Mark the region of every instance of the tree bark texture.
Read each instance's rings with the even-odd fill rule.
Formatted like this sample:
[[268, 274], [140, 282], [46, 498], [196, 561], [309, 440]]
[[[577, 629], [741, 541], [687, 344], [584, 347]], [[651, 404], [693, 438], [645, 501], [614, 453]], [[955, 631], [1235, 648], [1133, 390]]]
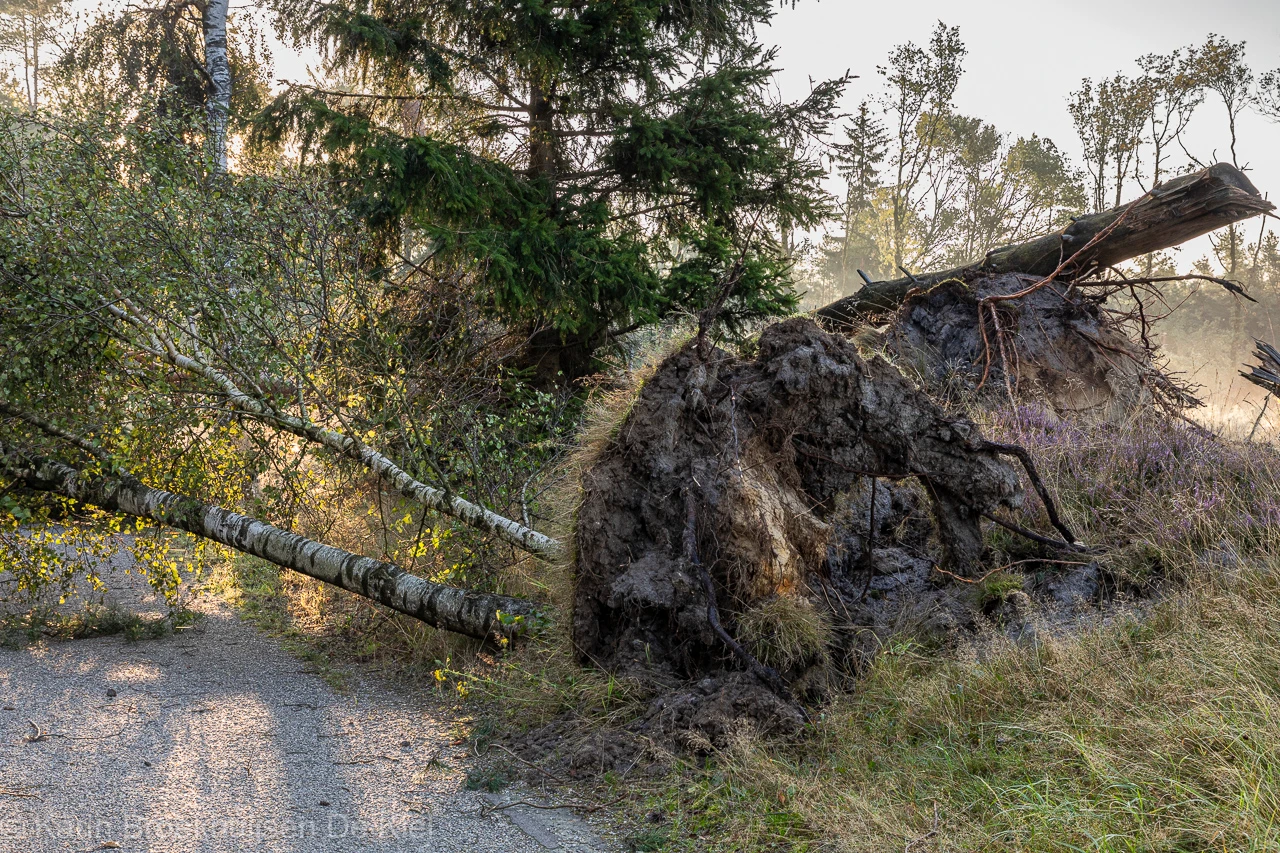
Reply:
[[209, 81], [208, 114], [211, 152], [214, 160], [216, 173], [223, 174], [227, 169], [227, 133], [232, 87], [232, 80], [228, 57], [227, 19], [229, 0], [207, 0], [203, 17], [206, 71]]
[[86, 474], [62, 462], [0, 445], [0, 469], [29, 488], [53, 493], [112, 512], [124, 513], [174, 527], [347, 590], [444, 630], [484, 640], [519, 636], [528, 620], [501, 617], [527, 617], [534, 613], [534, 603], [522, 599], [466, 590], [430, 582], [396, 566], [329, 546], [225, 509], [145, 485], [129, 476], [103, 476]]
[[110, 305], [106, 310], [151, 338], [148, 352], [193, 375], [206, 379], [217, 387], [224, 397], [235, 409], [271, 426], [324, 446], [337, 454], [362, 464], [402, 494], [432, 509], [459, 520], [476, 529], [491, 533], [509, 544], [536, 556], [553, 559], [563, 553], [560, 542], [481, 506], [419, 481], [382, 453], [348, 436], [306, 420], [274, 410], [259, 399], [245, 392], [226, 374], [215, 369], [203, 361], [181, 352], [171, 339], [161, 337], [150, 323], [130, 307]]
[[[853, 294], [817, 310], [816, 316], [833, 328], [854, 328], [862, 317], [897, 310], [911, 290], [926, 288], [952, 278], [966, 283], [980, 277], [1015, 273], [1043, 277], [1049, 276], [1065, 262], [1070, 261], [1058, 276], [1065, 281], [1077, 280], [1137, 256], [1169, 248], [1228, 225], [1275, 209], [1237, 167], [1221, 162], [1196, 173], [1176, 178], [1157, 186], [1137, 201], [1097, 214], [1077, 218], [1065, 229], [1027, 242], [992, 250], [982, 261], [946, 271], [911, 275], [898, 279], [869, 283]], [[1114, 225], [1113, 229], [1090, 247], [1089, 243]]]

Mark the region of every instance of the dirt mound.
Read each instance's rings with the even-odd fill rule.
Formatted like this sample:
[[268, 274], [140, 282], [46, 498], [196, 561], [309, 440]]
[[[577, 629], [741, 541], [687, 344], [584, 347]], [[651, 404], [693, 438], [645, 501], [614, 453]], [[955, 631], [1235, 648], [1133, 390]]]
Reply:
[[[1009, 387], [1019, 396], [1044, 401], [1060, 415], [1088, 412], [1112, 419], [1158, 400], [1185, 406], [1192, 402], [1185, 389], [1176, 388], [1155, 362], [1152, 351], [1130, 337], [1087, 291], [1056, 281], [1034, 288], [1041, 278], [1013, 273], [979, 277], [969, 281], [952, 278], [910, 295], [885, 329], [888, 347], [900, 358], [916, 364], [931, 385], [942, 388], [958, 379], [969, 390], [981, 385], [1003, 395]], [[1018, 293], [1026, 294], [1014, 299], [1000, 299]]]
[[[729, 661], [725, 634], [738, 636], [744, 616], [778, 598], [808, 599], [829, 588], [833, 569], [856, 544], [837, 542], [833, 525], [851, 488], [871, 478], [918, 478], [931, 508], [939, 560], [958, 575], [969, 571], [982, 556], [980, 515], [1020, 504], [1023, 492], [1016, 471], [980, 437], [973, 423], [948, 416], [882, 359], [862, 360], [851, 341], [825, 333], [808, 319], [795, 319], [771, 326], [760, 336], [756, 358], [746, 359], [693, 342], [668, 358], [644, 386], [633, 407], [582, 482], [583, 500], [576, 526], [577, 559], [572, 638], [584, 662], [673, 684], [720, 671]], [[886, 491], [887, 506], [881, 517], [891, 518], [894, 492]], [[915, 502], [899, 495], [897, 499], [909, 515]]]

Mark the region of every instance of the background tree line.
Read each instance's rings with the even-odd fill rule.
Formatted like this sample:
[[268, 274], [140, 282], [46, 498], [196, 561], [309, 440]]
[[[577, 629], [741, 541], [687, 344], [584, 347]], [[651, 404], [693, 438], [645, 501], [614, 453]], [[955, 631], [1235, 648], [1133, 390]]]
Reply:
[[[844, 128], [843, 141], [833, 146], [831, 161], [844, 186], [840, 222], [823, 240], [813, 263], [813, 285], [826, 297], [859, 287], [858, 268], [877, 280], [896, 276], [901, 266], [916, 270], [938, 269], [977, 260], [988, 250], [1061, 226], [1070, 216], [1112, 208], [1165, 180], [1223, 159], [1243, 167], [1236, 124], [1245, 109], [1280, 119], [1280, 68], [1257, 76], [1245, 60], [1245, 44], [1210, 35], [1203, 44], [1137, 58], [1139, 74], [1083, 79], [1066, 103], [1081, 145], [1082, 162], [1077, 166], [1052, 140], [1034, 134], [1012, 139], [981, 118], [959, 115], [953, 101], [967, 51], [957, 28], [938, 23], [926, 47], [909, 43], [895, 48], [878, 71], [883, 83], [881, 95], [861, 103]], [[1258, 286], [1268, 280], [1260, 260], [1265, 250], [1234, 225], [1214, 238], [1209, 265], [1228, 277]], [[1193, 151], [1186, 138], [1193, 121], [1212, 124], [1222, 145], [1212, 151]], [[1171, 257], [1144, 259], [1145, 272], [1171, 267]]]

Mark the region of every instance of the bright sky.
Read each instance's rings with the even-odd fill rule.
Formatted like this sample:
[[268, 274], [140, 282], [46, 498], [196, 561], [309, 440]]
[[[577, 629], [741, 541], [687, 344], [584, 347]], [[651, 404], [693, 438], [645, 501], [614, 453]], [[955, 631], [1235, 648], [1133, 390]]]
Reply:
[[[846, 104], [852, 109], [860, 99], [879, 92], [881, 80], [875, 71], [895, 45], [910, 41], [925, 46], [938, 19], [958, 28], [969, 50], [956, 99], [960, 111], [985, 118], [1009, 134], [1048, 136], [1075, 155], [1079, 149], [1066, 107], [1067, 96], [1085, 76], [1099, 78], [1120, 71], [1135, 77], [1137, 56], [1203, 42], [1210, 32], [1247, 43], [1247, 57], [1256, 73], [1280, 66], [1280, 4], [1272, 0], [1222, 0], [1214, 4], [1184, 0], [1076, 0], [1069, 2], [1011, 2], [1003, 0], [957, 3], [952, 0], [908, 0], [896, 3], [854, 3], [837, 0], [800, 0], [795, 9], [784, 8], [764, 36], [781, 46], [782, 89], [789, 98], [805, 92], [809, 78], [828, 78], [849, 70], [862, 77], [851, 86]], [[1251, 113], [1240, 128], [1242, 160], [1251, 160], [1259, 187], [1266, 183], [1280, 196], [1280, 126]], [[1207, 157], [1215, 144], [1226, 150], [1224, 112], [1207, 102], [1196, 119], [1195, 141]]]
[[[860, 76], [848, 90], [847, 109], [880, 91], [882, 80], [876, 72], [894, 46], [909, 41], [924, 46], [938, 19], [958, 28], [969, 51], [956, 97], [959, 111], [983, 118], [1013, 137], [1035, 133], [1049, 137], [1081, 165], [1080, 148], [1066, 108], [1067, 98], [1084, 77], [1100, 78], [1120, 72], [1136, 77], [1138, 56], [1203, 42], [1210, 32], [1247, 44], [1247, 60], [1257, 74], [1280, 66], [1280, 3], [1275, 0], [1222, 0], [1211, 4], [1189, 0], [1097, 0], [1014, 2], [1007, 0], [902, 0], [898, 2], [854, 3], [847, 0], [801, 0], [793, 10], [788, 2], [764, 36], [780, 46], [781, 84], [784, 96], [792, 100], [806, 93], [810, 80], [834, 77], [848, 70]], [[1251, 168], [1250, 177], [1263, 193], [1280, 200], [1280, 125], [1250, 112], [1238, 125], [1240, 161]], [[1189, 148], [1206, 163], [1216, 148], [1220, 159], [1230, 159], [1224, 109], [1207, 98], [1192, 123]], [[1188, 263], [1208, 250], [1200, 240], [1182, 252], [1181, 263]]]

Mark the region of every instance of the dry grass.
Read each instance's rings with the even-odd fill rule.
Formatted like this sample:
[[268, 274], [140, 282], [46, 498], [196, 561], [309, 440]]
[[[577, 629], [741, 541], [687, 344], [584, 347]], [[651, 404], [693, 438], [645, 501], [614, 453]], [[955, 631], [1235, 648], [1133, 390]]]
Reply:
[[1030, 648], [1005, 647], [981, 662], [937, 662], [905, 644], [885, 649], [856, 693], [833, 701], [805, 741], [788, 749], [745, 735], [716, 757], [712, 772], [696, 771], [670, 791], [653, 796], [676, 816], [664, 849], [733, 850], [780, 849], [857, 851], [912, 850], [1273, 850], [1280, 846], [1280, 646], [1280, 576], [1270, 562], [1229, 578], [1205, 581], [1157, 607], [1149, 617]]
[[[1111, 546], [1102, 563], [1113, 576], [1160, 596], [1135, 615], [1023, 646], [1006, 642], [965, 658], [944, 659], [904, 638], [883, 648], [857, 689], [830, 702], [806, 738], [789, 745], [759, 739], [746, 730], [706, 765], [690, 763], [651, 794], [647, 807], [665, 810], [672, 818], [641, 845], [656, 850], [942, 851], [946, 850], [1181, 851], [1280, 850], [1280, 512], [1280, 455], [1271, 447], [1219, 440], [1164, 422], [1090, 426], [1054, 424], [1024, 412], [993, 418], [991, 431], [1030, 446], [1073, 524], [1091, 541]], [[1021, 521], [1043, 525], [1038, 503], [1030, 501]], [[1020, 547], [997, 531], [991, 541], [998, 551]]]
[[810, 601], [796, 596], [780, 595], [762, 601], [746, 609], [739, 619], [738, 627], [740, 638], [763, 663], [784, 672], [812, 662], [824, 654], [831, 639], [830, 626]]

